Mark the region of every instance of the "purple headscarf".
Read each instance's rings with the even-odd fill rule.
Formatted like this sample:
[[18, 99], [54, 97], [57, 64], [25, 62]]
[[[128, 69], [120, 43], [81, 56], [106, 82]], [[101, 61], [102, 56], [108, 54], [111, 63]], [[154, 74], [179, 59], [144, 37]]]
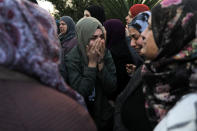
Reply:
[[109, 19], [111, 20], [106, 20], [108, 21], [104, 22], [104, 26], [107, 32], [107, 43], [106, 47], [109, 49], [113, 43], [114, 44], [121, 43], [125, 38], [125, 28], [122, 22], [118, 19]]
[[58, 41], [57, 36], [57, 31], [54, 20], [49, 13], [35, 4], [25, 0], [0, 0], [0, 66], [1, 66], [24, 73], [37, 79], [44, 84], [68, 95], [72, 98], [78, 101], [83, 105], [83, 98], [77, 93], [68, 87], [59, 73], [58, 69], [59, 59], [59, 54], [60, 50]]

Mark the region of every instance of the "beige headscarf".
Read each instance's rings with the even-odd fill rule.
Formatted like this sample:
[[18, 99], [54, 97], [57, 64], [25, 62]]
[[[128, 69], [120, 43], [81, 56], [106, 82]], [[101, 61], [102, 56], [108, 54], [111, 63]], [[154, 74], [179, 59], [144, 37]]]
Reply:
[[79, 45], [78, 46], [82, 54], [82, 56], [84, 60], [85, 64], [88, 64], [88, 58], [86, 52], [86, 45], [90, 44], [89, 43], [89, 41], [92, 36], [95, 32], [97, 28], [101, 29], [104, 34], [104, 28], [100, 22], [95, 18], [91, 17], [85, 17], [87, 18], [83, 18], [78, 21], [76, 25], [77, 36]]

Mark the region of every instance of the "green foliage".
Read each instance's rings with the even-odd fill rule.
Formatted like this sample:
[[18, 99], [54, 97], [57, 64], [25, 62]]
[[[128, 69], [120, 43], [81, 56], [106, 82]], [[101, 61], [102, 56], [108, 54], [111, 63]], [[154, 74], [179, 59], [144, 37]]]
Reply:
[[[148, 5], [150, 9], [151, 8], [159, 1], [161, 0], [102, 0], [102, 2], [96, 4], [102, 5], [104, 8], [106, 13], [107, 19], [114, 18], [120, 19], [124, 22], [125, 22], [125, 18], [128, 14], [129, 9], [132, 5], [137, 4], [143, 4], [141, 3]], [[97, 1], [99, 0], [94, 0]]]
[[57, 18], [60, 16], [68, 15], [72, 17], [75, 21], [77, 21], [82, 17], [83, 17], [84, 8], [92, 4], [99, 5], [103, 7], [104, 7], [106, 14], [107, 19], [114, 18], [120, 19], [124, 22], [125, 22], [125, 18], [128, 14], [129, 9], [132, 5], [136, 4], [140, 4], [142, 3], [148, 5], [151, 9], [158, 1], [162, 1], [160, 0], [72, 0], [71, 5], [67, 4], [67, 1], [69, 0], [46, 0], [52, 2], [55, 6], [59, 13], [54, 16]]
[[58, 19], [62, 16], [63, 16], [67, 15], [72, 17], [75, 20], [73, 21], [77, 21], [84, 16], [83, 15], [83, 14], [85, 7], [93, 3], [91, 0], [72, 0], [72, 2], [71, 3], [67, 2], [69, 0], [45, 0], [48, 1], [52, 2], [52, 3], [58, 11], [58, 12], [54, 14], [55, 18]]

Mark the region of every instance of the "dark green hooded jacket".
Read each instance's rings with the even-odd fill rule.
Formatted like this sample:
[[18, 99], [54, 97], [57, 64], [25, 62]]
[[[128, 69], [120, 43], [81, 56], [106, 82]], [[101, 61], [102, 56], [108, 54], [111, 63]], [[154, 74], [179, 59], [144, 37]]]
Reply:
[[93, 118], [94, 119], [99, 130], [105, 130], [109, 123], [110, 123], [114, 120], [112, 118], [113, 114], [113, 110], [112, 106], [108, 103], [108, 97], [114, 92], [116, 85], [116, 73], [115, 66], [112, 59], [110, 52], [106, 50], [104, 58], [104, 66], [102, 70], [100, 71], [99, 72], [97, 68], [92, 68], [88, 67], [88, 58], [86, 54], [85, 48], [86, 46], [89, 42], [90, 37], [93, 35], [97, 28], [100, 28], [104, 33], [104, 30], [102, 26], [99, 21], [94, 18], [90, 17], [86, 18], [83, 18], [78, 22], [76, 26], [78, 42], [79, 44], [75, 47], [67, 54], [66, 59], [66, 66], [68, 75], [67, 80], [70, 85], [73, 89], [77, 91], [85, 98], [88, 109]]

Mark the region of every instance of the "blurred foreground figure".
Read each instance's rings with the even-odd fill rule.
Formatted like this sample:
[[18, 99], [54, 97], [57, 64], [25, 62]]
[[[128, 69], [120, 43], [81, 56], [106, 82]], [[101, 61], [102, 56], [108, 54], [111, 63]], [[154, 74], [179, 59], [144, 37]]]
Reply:
[[76, 131], [81, 130], [85, 131], [90, 130], [96, 130], [94, 124], [85, 108], [80, 105], [84, 105], [83, 98], [77, 93], [67, 86], [58, 71], [59, 57], [59, 45], [57, 37], [55, 22], [47, 12], [36, 5], [24, 0], [1, 0], [0, 3], [0, 58], [0, 100], [0, 129], [4, 131], [21, 131], [25, 130], [34, 131], [60, 131], [71, 130]]

